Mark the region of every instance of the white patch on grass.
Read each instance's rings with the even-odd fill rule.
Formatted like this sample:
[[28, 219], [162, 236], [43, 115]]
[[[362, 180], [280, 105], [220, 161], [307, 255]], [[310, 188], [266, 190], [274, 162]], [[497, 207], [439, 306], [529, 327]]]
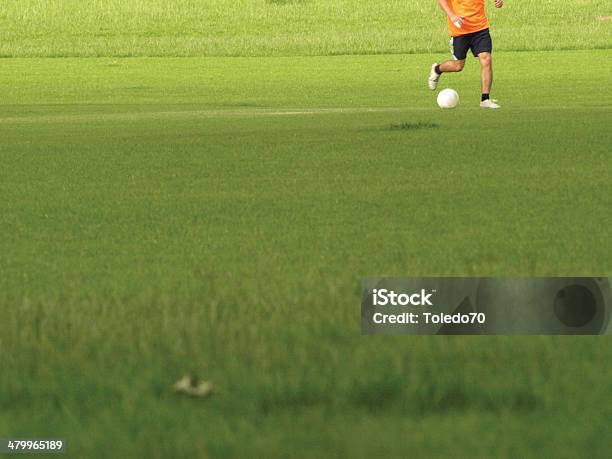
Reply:
[[202, 110], [166, 111], [107, 113], [92, 113], [64, 115], [65, 114], [1, 117], [0, 124], [58, 123], [70, 123], [116, 121], [132, 121], [162, 119], [186, 119], [209, 118], [242, 118], [296, 116], [323, 115], [328, 114], [349, 114], [397, 112], [415, 110], [428, 110], [428, 108], [386, 107], [358, 107], [354, 108], [316, 108], [294, 109], [224, 109]]

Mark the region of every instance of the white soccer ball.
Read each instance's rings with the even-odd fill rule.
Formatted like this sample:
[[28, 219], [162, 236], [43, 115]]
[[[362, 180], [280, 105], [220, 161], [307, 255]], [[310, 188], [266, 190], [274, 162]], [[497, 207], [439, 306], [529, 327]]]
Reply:
[[455, 90], [446, 88], [448, 89], [441, 90], [437, 97], [437, 102], [440, 107], [444, 109], [451, 109], [456, 107], [459, 103], [459, 95]]

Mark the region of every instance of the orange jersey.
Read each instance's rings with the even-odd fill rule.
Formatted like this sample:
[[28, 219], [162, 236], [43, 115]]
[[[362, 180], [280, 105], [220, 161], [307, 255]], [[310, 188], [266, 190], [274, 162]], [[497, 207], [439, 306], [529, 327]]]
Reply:
[[485, 0], [448, 0], [449, 5], [456, 15], [463, 18], [463, 27], [457, 28], [448, 18], [448, 26], [450, 35], [454, 37], [468, 34], [480, 31], [489, 27], [489, 23], [485, 11]]

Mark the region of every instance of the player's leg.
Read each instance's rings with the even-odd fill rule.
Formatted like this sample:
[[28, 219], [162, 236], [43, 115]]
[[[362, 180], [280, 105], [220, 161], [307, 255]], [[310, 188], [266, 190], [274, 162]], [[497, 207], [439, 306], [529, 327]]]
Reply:
[[483, 108], [489, 108], [493, 109], [500, 108], [496, 100], [492, 100], [490, 96], [493, 79], [492, 60], [491, 52], [480, 52], [478, 56], [481, 66], [482, 93], [480, 106]]
[[482, 90], [480, 106], [484, 108], [501, 108], [495, 101], [491, 100], [490, 96], [493, 80], [492, 57], [492, 40], [488, 29], [475, 33], [472, 39], [471, 47], [473, 55], [479, 59], [481, 66], [481, 74]]
[[450, 60], [446, 61], [441, 64], [439, 64], [436, 70], [438, 74], [444, 73], [457, 72], [461, 72], [465, 65], [465, 59], [460, 60]]
[[451, 37], [450, 43], [453, 60], [446, 61], [440, 64], [436, 63], [432, 64], [428, 81], [428, 85], [431, 90], [436, 90], [440, 77], [444, 73], [461, 72], [464, 68], [466, 56], [469, 49], [469, 37], [465, 36], [460, 37]]
[[492, 58], [491, 53], [487, 52], [482, 52], [477, 55], [481, 65], [482, 94], [482, 100], [488, 99], [491, 91], [493, 77], [492, 68]]

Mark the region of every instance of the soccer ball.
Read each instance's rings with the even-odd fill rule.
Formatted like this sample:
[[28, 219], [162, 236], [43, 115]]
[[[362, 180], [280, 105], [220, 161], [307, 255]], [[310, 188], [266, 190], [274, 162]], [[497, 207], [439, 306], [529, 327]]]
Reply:
[[446, 88], [448, 89], [441, 90], [437, 97], [437, 102], [440, 107], [444, 109], [451, 109], [456, 107], [459, 103], [459, 95], [455, 90]]

